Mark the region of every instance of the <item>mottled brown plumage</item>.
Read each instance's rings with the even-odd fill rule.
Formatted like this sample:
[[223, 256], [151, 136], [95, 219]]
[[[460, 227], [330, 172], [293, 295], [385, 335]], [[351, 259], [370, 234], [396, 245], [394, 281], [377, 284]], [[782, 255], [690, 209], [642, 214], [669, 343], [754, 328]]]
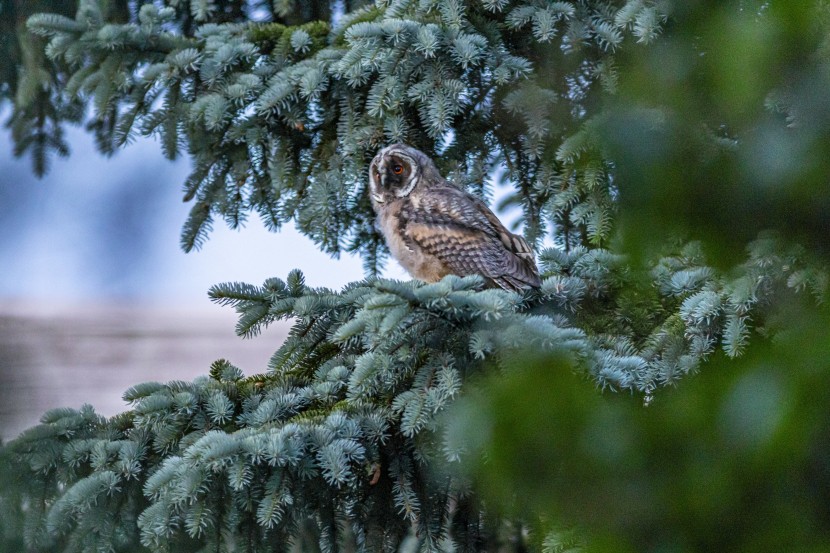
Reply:
[[427, 282], [434, 282], [449, 274], [462, 276], [478, 274], [504, 289], [517, 291], [541, 285], [532, 250], [523, 238], [508, 231], [482, 201], [446, 181], [440, 174], [430, 158], [415, 148], [396, 143], [381, 150], [370, 164], [370, 191], [372, 205], [378, 216], [377, 223], [392, 254], [411, 275]]

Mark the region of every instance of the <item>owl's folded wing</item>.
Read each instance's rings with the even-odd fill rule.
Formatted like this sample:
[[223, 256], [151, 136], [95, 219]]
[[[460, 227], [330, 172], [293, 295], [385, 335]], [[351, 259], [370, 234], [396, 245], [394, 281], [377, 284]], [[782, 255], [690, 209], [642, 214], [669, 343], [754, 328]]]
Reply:
[[506, 290], [518, 291], [530, 287], [539, 287], [541, 283], [532, 252], [526, 241], [521, 237], [509, 232], [483, 202], [459, 190], [453, 189], [444, 189], [442, 194], [433, 194], [420, 200], [417, 207], [409, 212], [402, 223], [406, 225], [406, 235], [420, 248], [439, 259], [452, 273], [460, 275], [481, 274]]

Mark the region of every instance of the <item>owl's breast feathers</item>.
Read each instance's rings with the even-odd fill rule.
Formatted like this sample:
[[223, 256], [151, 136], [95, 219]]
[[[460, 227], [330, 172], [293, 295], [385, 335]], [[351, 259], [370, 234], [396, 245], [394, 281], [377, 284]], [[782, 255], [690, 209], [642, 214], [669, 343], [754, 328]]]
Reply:
[[[541, 283], [532, 250], [524, 239], [508, 231], [482, 201], [451, 185], [430, 188], [423, 193], [412, 193], [409, 202], [401, 202], [394, 229], [388, 228], [396, 237], [391, 237], [384, 231], [393, 254], [416, 278], [430, 282], [438, 280], [448, 274], [465, 275], [480, 274], [502, 288], [515, 291], [531, 287], [539, 287]], [[395, 250], [405, 247], [404, 260]]]

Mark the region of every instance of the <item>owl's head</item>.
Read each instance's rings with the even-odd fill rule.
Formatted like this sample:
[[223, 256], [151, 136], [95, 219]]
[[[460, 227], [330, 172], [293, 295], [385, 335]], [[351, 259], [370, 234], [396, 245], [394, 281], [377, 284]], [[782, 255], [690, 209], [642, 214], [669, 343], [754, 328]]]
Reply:
[[372, 203], [375, 208], [394, 199], [407, 197], [425, 176], [431, 179], [433, 172], [437, 177], [437, 170], [429, 157], [422, 152], [412, 147], [402, 144], [393, 144], [379, 151], [370, 165], [370, 191]]

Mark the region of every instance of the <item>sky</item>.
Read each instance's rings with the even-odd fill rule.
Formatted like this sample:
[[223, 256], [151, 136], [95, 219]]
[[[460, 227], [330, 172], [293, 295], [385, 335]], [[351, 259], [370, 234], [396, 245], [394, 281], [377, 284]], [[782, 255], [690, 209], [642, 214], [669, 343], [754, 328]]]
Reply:
[[[179, 245], [180, 232], [191, 206], [182, 202], [181, 187], [189, 172], [189, 159], [168, 162], [153, 139], [138, 140], [109, 159], [96, 151], [91, 136], [79, 128], [68, 128], [69, 158], [53, 160], [48, 175], [40, 180], [32, 174], [30, 158], [14, 159], [8, 130], [0, 127], [0, 382], [0, 438], [8, 439], [35, 423], [47, 409], [92, 403], [99, 413], [109, 416], [126, 409], [121, 392], [139, 382], [190, 379], [205, 374], [212, 361], [225, 357], [249, 375], [264, 371], [273, 352], [284, 339], [290, 323], [273, 323], [258, 336], [242, 340], [233, 333], [237, 315], [232, 308], [211, 303], [206, 293], [213, 284], [231, 281], [259, 284], [271, 277], [285, 278], [294, 267], [305, 272], [307, 285], [337, 288], [364, 277], [360, 258], [347, 254], [336, 260], [321, 252], [288, 223], [280, 233], [268, 232], [254, 214], [245, 228], [233, 231], [218, 220], [201, 250], [184, 254]], [[385, 276], [409, 279], [400, 267], [390, 260]], [[9, 117], [0, 110], [0, 122]]]
[[[213, 230], [202, 249], [184, 254], [179, 245], [179, 234], [192, 204], [183, 203], [181, 189], [191, 166], [186, 156], [172, 163], [163, 157], [159, 145], [151, 139], [140, 139], [109, 159], [96, 151], [91, 136], [81, 129], [69, 127], [67, 137], [73, 151], [67, 159], [53, 159], [48, 174], [40, 180], [32, 174], [30, 158], [14, 159], [9, 131], [0, 132], [0, 299], [33, 302], [118, 302], [152, 304], [206, 305], [208, 288], [217, 282], [239, 281], [258, 284], [273, 276], [284, 278], [294, 267], [303, 270], [308, 285], [337, 288], [364, 277], [360, 258], [346, 253], [336, 260], [317, 250], [314, 244], [288, 224], [278, 233], [267, 231], [254, 213], [242, 230], [229, 230], [222, 220], [215, 221]], [[384, 275], [393, 278], [409, 278], [394, 261], [388, 262]]]

